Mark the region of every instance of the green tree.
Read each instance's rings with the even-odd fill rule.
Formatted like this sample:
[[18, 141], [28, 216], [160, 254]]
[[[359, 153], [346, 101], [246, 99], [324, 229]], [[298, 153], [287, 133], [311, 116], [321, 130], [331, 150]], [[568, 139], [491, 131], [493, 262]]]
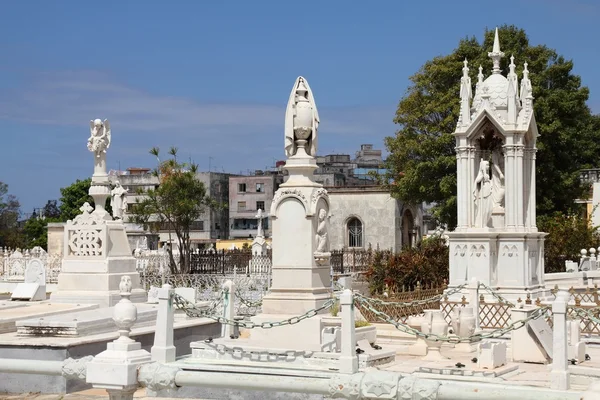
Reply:
[[172, 147], [169, 153], [172, 158], [165, 161], [160, 161], [158, 148], [154, 148], [149, 152], [158, 159], [158, 166], [153, 172], [160, 179], [158, 188], [139, 192], [143, 197], [134, 204], [131, 210], [131, 220], [154, 231], [167, 230], [172, 243], [172, 233], [176, 237], [180, 263], [176, 263], [173, 254], [173, 246], [166, 246], [170, 259], [170, 268], [173, 273], [189, 273], [191, 249], [190, 232], [193, 223], [209, 208], [218, 208], [217, 204], [207, 195], [204, 185], [196, 176], [197, 170], [197, 165], [177, 162], [177, 149]]
[[43, 214], [44, 218], [56, 219], [60, 218], [61, 213], [57, 203], [57, 200], [48, 200], [46, 204], [43, 208]]
[[14, 195], [8, 194], [8, 186], [6, 183], [0, 182], [0, 246], [14, 248], [23, 247], [23, 238], [19, 229], [18, 224], [20, 213], [20, 203]]
[[[76, 180], [74, 183], [67, 187], [60, 189], [61, 193], [60, 204], [59, 211], [60, 209], [60, 221], [65, 222], [69, 220], [73, 220], [77, 215], [81, 214], [80, 207], [87, 201], [93, 208], [95, 205], [94, 200], [89, 194], [89, 189], [91, 185], [91, 178], [83, 180]], [[105, 209], [112, 215], [112, 210], [110, 206], [110, 197], [106, 200]]]
[[40, 246], [45, 250], [47, 250], [47, 229], [48, 219], [42, 218], [32, 217], [27, 220], [23, 228], [23, 232], [25, 243], [25, 248], [32, 248], [36, 246]]
[[[472, 83], [477, 81], [478, 66], [482, 65], [488, 76], [493, 64], [487, 54], [492, 49], [494, 32], [486, 30], [483, 44], [473, 37], [462, 39], [451, 54], [437, 57], [427, 62], [410, 78], [411, 84], [398, 106], [394, 122], [400, 126], [395, 136], [386, 138], [385, 142], [390, 155], [387, 160], [387, 181], [394, 196], [410, 203], [418, 204], [422, 202], [435, 203], [434, 215], [451, 228], [456, 225], [456, 168], [454, 132], [459, 113], [459, 88], [463, 60], [468, 58]], [[578, 180], [578, 170], [594, 166], [599, 147], [597, 139], [600, 117], [592, 115], [586, 104], [589, 93], [588, 89], [582, 86], [580, 77], [572, 73], [573, 63], [544, 45], [531, 46], [525, 31], [514, 26], [502, 26], [499, 30], [501, 49], [508, 55], [502, 61], [501, 67], [506, 73], [510, 55], [514, 55], [517, 65], [517, 73], [522, 77], [523, 63], [527, 62], [533, 89], [535, 114], [540, 134], [537, 157], [537, 198], [538, 214], [543, 215], [558, 211], [568, 211], [574, 207], [573, 200], [583, 194], [584, 189]]]

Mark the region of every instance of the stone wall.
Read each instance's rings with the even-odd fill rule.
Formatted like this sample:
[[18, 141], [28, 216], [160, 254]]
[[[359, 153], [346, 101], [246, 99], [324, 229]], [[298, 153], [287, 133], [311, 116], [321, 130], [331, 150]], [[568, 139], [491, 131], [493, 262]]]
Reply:
[[406, 207], [399, 201], [391, 197], [390, 193], [384, 189], [376, 187], [349, 187], [347, 188], [328, 188], [330, 200], [330, 224], [329, 233], [331, 249], [339, 249], [348, 247], [348, 223], [351, 218], [356, 217], [362, 222], [363, 233], [362, 240], [363, 248], [367, 248], [370, 244], [373, 248], [392, 249], [398, 252], [402, 246], [402, 215], [408, 208], [415, 218], [419, 239], [422, 231], [422, 209], [414, 207]]
[[47, 238], [47, 251], [49, 255], [58, 255], [62, 256], [63, 252], [63, 247], [64, 227], [65, 223], [48, 223]]

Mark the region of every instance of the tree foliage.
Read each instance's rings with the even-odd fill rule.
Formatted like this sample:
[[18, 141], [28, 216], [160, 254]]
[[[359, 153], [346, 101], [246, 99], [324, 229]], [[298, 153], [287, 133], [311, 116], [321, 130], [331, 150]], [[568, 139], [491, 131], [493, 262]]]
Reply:
[[158, 159], [158, 166], [153, 172], [159, 179], [158, 188], [139, 192], [142, 196], [133, 206], [131, 212], [131, 220], [155, 231], [162, 230], [168, 231], [171, 242], [173, 233], [176, 239], [179, 256], [179, 264], [176, 263], [173, 254], [174, 246], [167, 246], [172, 273], [189, 273], [191, 249], [190, 231], [193, 223], [199, 219], [208, 208], [216, 208], [217, 204], [207, 196], [204, 184], [196, 178], [197, 165], [177, 162], [177, 148], [172, 148], [169, 152], [172, 158], [165, 161], [160, 161], [158, 148], [154, 148], [149, 152]]
[[[474, 37], [462, 39], [453, 53], [429, 60], [410, 78], [411, 84], [398, 106], [394, 122], [400, 126], [395, 136], [386, 138], [385, 142], [390, 155], [387, 160], [387, 180], [394, 196], [408, 202], [416, 204], [423, 202], [436, 203], [433, 212], [438, 219], [452, 228], [456, 225], [456, 176], [455, 141], [452, 133], [455, 129], [459, 113], [459, 94], [463, 60], [468, 58], [472, 83], [477, 81], [478, 66], [482, 65], [486, 76], [490, 75], [492, 63], [487, 53], [492, 50], [494, 31], [486, 31], [482, 44]], [[578, 180], [578, 170], [593, 166], [600, 146], [596, 137], [600, 128], [600, 116], [592, 115], [586, 104], [589, 93], [588, 89], [582, 86], [580, 77], [572, 73], [574, 63], [544, 45], [531, 46], [525, 31], [514, 26], [501, 26], [499, 30], [501, 49], [508, 56], [502, 59], [501, 67], [506, 75], [510, 55], [514, 55], [518, 76], [522, 77], [523, 63], [527, 62], [533, 89], [535, 114], [540, 134], [537, 157], [537, 205], [539, 215], [549, 214], [555, 211], [567, 211], [574, 207], [573, 200], [582, 194], [584, 189]]]
[[[96, 205], [93, 199], [89, 194], [89, 190], [91, 185], [91, 178], [88, 179], [82, 180], [77, 179], [74, 183], [67, 187], [60, 189], [61, 193], [60, 204], [59, 208], [60, 212], [59, 220], [63, 222], [74, 219], [77, 215], [81, 214], [80, 209], [86, 201], [93, 207]], [[110, 206], [110, 196], [106, 201], [105, 208], [108, 213], [112, 215], [112, 210]]]
[[23, 234], [25, 243], [24, 248], [32, 248], [36, 246], [40, 246], [45, 250], [47, 250], [47, 229], [48, 219], [44, 218], [33, 217], [28, 219], [25, 223], [23, 227]]
[[552, 215], [541, 216], [538, 220], [538, 229], [549, 234], [545, 240], [544, 248], [545, 268], [545, 273], [565, 272], [565, 261], [569, 260], [577, 262], [580, 256], [580, 249], [597, 248], [600, 244], [600, 235], [598, 231], [598, 227], [592, 227], [586, 219], [573, 214], [566, 214], [556, 213]]
[[23, 246], [23, 239], [18, 226], [18, 222], [20, 214], [20, 204], [16, 197], [8, 193], [8, 185], [0, 181], [0, 246], [15, 248]]

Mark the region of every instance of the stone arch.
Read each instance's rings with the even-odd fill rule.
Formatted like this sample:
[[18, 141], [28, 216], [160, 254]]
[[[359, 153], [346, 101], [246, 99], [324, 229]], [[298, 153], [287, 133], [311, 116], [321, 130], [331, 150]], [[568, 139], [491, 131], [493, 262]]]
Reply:
[[345, 221], [343, 226], [344, 242], [346, 247], [353, 248], [365, 248], [365, 225], [363, 220], [359, 216], [355, 215], [350, 215]]
[[414, 237], [415, 223], [415, 218], [413, 212], [408, 207], [403, 211], [402, 218], [402, 246], [412, 247], [417, 243], [414, 243], [416, 238]]

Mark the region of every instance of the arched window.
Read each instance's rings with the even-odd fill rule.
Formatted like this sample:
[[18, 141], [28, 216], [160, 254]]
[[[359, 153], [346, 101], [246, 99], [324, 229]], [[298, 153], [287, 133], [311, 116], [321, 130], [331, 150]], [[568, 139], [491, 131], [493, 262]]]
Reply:
[[359, 247], [363, 247], [363, 229], [362, 222], [358, 218], [354, 217], [349, 220], [347, 224], [348, 243], [348, 247], [354, 248]]

